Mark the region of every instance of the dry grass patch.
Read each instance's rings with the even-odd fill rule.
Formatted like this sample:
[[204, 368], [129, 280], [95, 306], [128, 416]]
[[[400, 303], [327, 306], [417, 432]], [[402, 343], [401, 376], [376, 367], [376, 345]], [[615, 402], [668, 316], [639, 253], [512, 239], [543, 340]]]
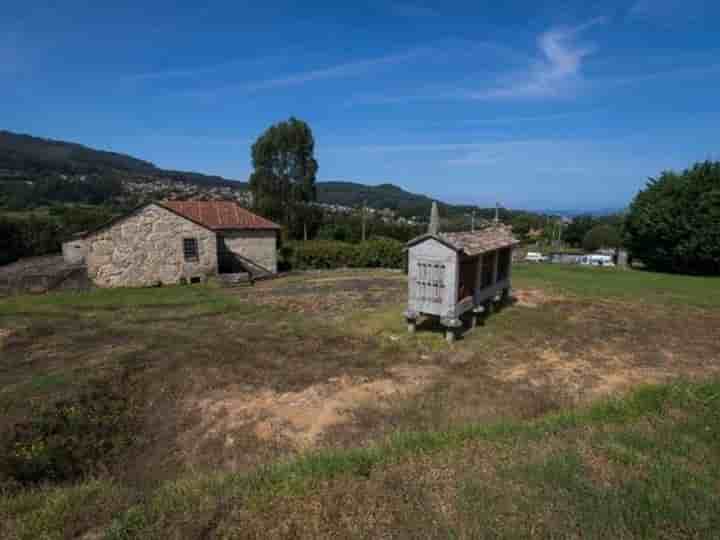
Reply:
[[268, 389], [249, 392], [236, 386], [230, 386], [210, 396], [193, 400], [186, 405], [192, 409], [197, 408], [202, 419], [198, 432], [189, 437], [192, 441], [202, 437], [225, 434], [226, 445], [232, 446], [234, 442], [233, 433], [242, 430], [251, 430], [259, 440], [286, 443], [299, 450], [313, 447], [329, 428], [352, 421], [353, 410], [367, 405], [387, 403], [391, 398], [396, 399], [417, 394], [434, 381], [442, 371], [440, 367], [399, 365], [387, 369], [388, 377], [371, 380], [366, 377], [353, 377], [346, 375], [331, 377], [325, 382], [313, 384], [297, 392], [279, 392]]

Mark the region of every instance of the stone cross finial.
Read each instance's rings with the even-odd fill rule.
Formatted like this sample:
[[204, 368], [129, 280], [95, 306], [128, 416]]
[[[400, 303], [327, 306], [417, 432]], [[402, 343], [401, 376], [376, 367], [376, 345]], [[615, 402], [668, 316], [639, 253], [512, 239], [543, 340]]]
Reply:
[[429, 234], [437, 235], [439, 232], [439, 214], [437, 204], [434, 200], [432, 206], [429, 226], [428, 231]]

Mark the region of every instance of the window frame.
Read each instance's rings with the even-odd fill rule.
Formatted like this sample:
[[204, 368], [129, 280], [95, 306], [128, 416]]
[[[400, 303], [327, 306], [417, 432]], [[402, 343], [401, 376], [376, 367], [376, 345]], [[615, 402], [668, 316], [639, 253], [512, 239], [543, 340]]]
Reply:
[[182, 249], [185, 262], [199, 262], [200, 258], [199, 247], [199, 240], [195, 237], [186, 237], [182, 239]]

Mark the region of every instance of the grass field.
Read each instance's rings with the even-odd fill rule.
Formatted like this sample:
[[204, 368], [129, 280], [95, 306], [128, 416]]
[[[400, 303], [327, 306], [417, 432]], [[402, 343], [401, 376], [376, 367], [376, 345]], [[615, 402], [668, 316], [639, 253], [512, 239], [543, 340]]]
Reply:
[[98, 385], [109, 385], [127, 406], [129, 422], [109, 422], [132, 432], [132, 444], [118, 446], [125, 433], [115, 430], [107, 460], [76, 478], [33, 486], [0, 478], [0, 538], [472, 538], [483, 537], [624, 538], [717, 537], [720, 524], [720, 280], [624, 271], [521, 264], [513, 271], [517, 301], [449, 347], [440, 329], [427, 322], [414, 337], [407, 334], [401, 314], [405, 296], [405, 276], [391, 272], [369, 271], [313, 273], [259, 283], [253, 288], [176, 287], [17, 297], [0, 300], [0, 437], [9, 441], [16, 427], [38, 419], [54, 403], [73, 403]]

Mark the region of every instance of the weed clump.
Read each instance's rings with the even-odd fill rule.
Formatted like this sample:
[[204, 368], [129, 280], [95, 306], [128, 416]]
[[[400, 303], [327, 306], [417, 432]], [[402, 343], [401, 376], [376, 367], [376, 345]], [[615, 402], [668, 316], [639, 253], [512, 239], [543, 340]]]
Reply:
[[139, 407], [133, 396], [130, 374], [125, 373], [116, 379], [97, 381], [89, 384], [77, 397], [60, 401], [48, 406], [37, 408], [30, 419], [16, 424], [0, 441], [0, 481], [24, 485], [66, 482], [106, 472], [131, 447], [137, 442]]

